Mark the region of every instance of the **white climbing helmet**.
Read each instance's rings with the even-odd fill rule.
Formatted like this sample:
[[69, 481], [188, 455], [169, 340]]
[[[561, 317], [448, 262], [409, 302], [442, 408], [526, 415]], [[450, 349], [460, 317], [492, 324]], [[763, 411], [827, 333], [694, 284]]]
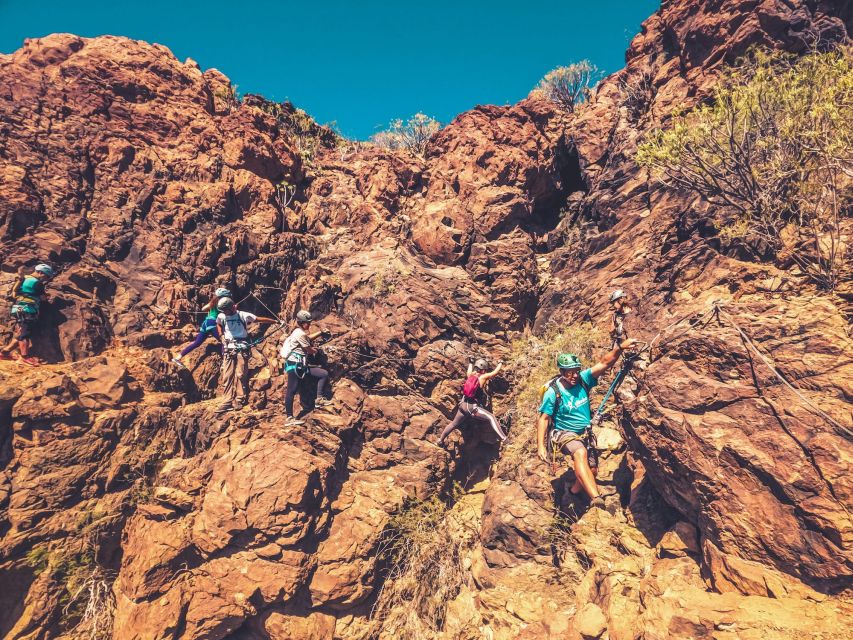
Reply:
[[222, 297], [217, 303], [217, 310], [224, 312], [234, 307], [234, 301], [229, 297]]
[[299, 310], [296, 315], [296, 320], [299, 322], [312, 322], [312, 317], [311, 313], [305, 310]]
[[55, 273], [53, 268], [49, 265], [45, 263], [41, 263], [36, 266], [34, 270], [47, 276], [52, 277]]
[[615, 289], [611, 294], [609, 298], [610, 303], [614, 302], [619, 299], [626, 297], [626, 293], [621, 289]]

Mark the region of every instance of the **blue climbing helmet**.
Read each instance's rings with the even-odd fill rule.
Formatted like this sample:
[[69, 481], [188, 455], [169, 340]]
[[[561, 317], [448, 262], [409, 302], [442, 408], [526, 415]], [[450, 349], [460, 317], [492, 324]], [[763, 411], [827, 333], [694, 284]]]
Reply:
[[49, 277], [54, 276], [55, 272], [53, 268], [49, 265], [45, 263], [42, 263], [37, 265], [34, 269], [35, 272], [41, 273]]
[[228, 297], [232, 296], [230, 290], [224, 287], [218, 287], [215, 291], [215, 296], [219, 298]]

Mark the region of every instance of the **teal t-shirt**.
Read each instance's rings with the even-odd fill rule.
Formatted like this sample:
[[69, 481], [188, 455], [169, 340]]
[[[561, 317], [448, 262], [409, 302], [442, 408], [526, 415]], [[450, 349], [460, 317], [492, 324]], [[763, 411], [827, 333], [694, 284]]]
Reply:
[[[580, 382], [569, 388], [564, 388], [562, 380], [558, 380], [557, 385], [560, 390], [562, 398], [557, 416], [553, 416], [556, 397], [554, 390], [549, 386], [543, 397], [539, 412], [544, 413], [554, 418], [554, 430], [569, 431], [576, 433], [583, 433], [590, 424], [591, 420], [590, 404], [588, 395]], [[598, 383], [589, 368], [582, 371], [580, 375], [591, 389]]]

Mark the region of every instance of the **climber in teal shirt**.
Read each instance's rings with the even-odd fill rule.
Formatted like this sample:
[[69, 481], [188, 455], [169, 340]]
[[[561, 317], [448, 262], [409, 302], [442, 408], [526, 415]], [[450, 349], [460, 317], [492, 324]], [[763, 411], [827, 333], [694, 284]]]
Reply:
[[[552, 417], [554, 422], [553, 426], [554, 430], [571, 432], [579, 434], [584, 433], [591, 423], [591, 412], [589, 398], [589, 390], [597, 384], [597, 379], [592, 373], [592, 369], [588, 368], [578, 373], [578, 383], [570, 386], [564, 383], [558, 378], [555, 385], [550, 385], [543, 396], [539, 411]], [[561, 410], [555, 413], [554, 409], [556, 402], [556, 389], [559, 389]]]
[[11, 310], [11, 314], [16, 325], [14, 336], [7, 345], [0, 350], [0, 360], [13, 360], [12, 352], [17, 345], [22, 362], [35, 366], [42, 362], [30, 354], [32, 343], [31, 336], [33, 327], [38, 319], [40, 305], [46, 282], [54, 276], [54, 269], [49, 265], [43, 263], [36, 266], [32, 274], [18, 279], [13, 286], [10, 293], [14, 300]]
[[[572, 459], [575, 473], [575, 481], [570, 490], [574, 495], [583, 490], [590, 496], [592, 506], [604, 508], [604, 503], [595, 481], [596, 462], [594, 447], [588, 450], [586, 434], [591, 424], [590, 389], [597, 384], [598, 378], [617, 362], [623, 351], [632, 347], [636, 341], [625, 340], [606, 354], [593, 366], [583, 369], [580, 359], [575, 354], [560, 354], [555, 363], [560, 374], [550, 381], [542, 396], [537, 424], [538, 455], [544, 462], [549, 462], [548, 445], [556, 452], [560, 452]], [[549, 443], [545, 441], [552, 421], [554, 426], [550, 432]]]

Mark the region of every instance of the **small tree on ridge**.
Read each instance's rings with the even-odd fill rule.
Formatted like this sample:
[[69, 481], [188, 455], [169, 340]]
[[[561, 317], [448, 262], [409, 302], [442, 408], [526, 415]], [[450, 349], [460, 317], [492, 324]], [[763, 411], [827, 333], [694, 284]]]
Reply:
[[583, 61], [554, 69], [544, 76], [535, 90], [569, 113], [573, 112], [576, 106], [587, 100], [601, 73], [588, 59]]

